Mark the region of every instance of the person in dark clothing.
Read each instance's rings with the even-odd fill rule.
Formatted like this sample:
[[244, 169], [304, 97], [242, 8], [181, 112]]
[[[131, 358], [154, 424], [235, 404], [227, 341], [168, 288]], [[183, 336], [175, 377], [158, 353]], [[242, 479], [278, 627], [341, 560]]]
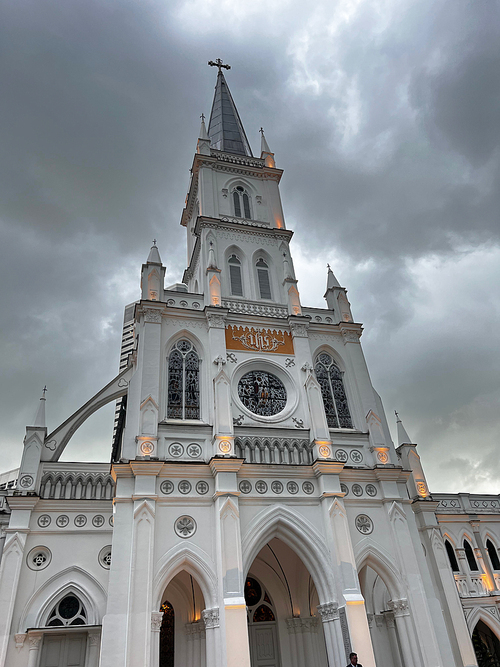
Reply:
[[349, 656], [350, 661], [349, 665], [346, 666], [348, 667], [362, 667], [362, 665], [358, 662], [358, 658], [356, 653], [352, 652]]

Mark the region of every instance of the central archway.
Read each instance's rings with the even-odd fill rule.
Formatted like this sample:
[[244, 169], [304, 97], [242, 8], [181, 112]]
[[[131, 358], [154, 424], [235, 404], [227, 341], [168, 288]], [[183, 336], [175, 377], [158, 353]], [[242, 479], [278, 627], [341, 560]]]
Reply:
[[312, 577], [301, 559], [294, 550], [279, 538], [273, 537], [260, 549], [249, 568], [245, 585], [245, 599], [248, 610], [248, 620], [251, 667], [328, 667], [323, 625], [317, 611], [319, 597]]

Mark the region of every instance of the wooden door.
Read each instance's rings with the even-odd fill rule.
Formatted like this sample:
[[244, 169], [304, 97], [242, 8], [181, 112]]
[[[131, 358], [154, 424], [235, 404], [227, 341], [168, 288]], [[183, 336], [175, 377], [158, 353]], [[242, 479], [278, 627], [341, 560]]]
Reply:
[[276, 627], [276, 622], [270, 623], [257, 623], [249, 625], [251, 663], [252, 667], [279, 667], [278, 647]]
[[84, 667], [87, 634], [71, 634], [65, 635], [50, 635], [48, 634], [44, 636], [40, 667]]

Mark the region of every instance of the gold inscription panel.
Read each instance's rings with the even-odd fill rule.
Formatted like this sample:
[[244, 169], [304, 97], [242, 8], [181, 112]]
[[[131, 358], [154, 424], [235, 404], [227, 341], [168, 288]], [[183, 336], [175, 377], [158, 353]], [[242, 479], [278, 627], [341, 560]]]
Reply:
[[274, 329], [257, 328], [245, 326], [234, 326], [230, 325], [225, 329], [226, 345], [226, 349], [245, 351], [249, 350], [259, 352], [278, 353], [292, 355], [294, 354], [293, 340], [290, 333]]

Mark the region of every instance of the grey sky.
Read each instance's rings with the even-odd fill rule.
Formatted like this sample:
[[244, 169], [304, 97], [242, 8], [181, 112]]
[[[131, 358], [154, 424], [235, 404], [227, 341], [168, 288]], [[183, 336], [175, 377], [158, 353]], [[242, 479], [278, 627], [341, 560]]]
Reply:
[[[294, 0], [199, 0], [173, 2], [9, 0], [3, 4], [0, 45], [2, 155], [0, 185], [2, 304], [0, 442], [3, 470], [19, 464], [25, 423], [31, 421], [42, 386], [48, 384], [48, 428], [54, 428], [116, 374], [123, 305], [139, 296], [139, 268], [156, 236], [170, 283], [180, 280], [185, 263], [184, 230], [179, 224], [201, 113], [209, 114], [216, 74], [205, 62], [220, 56], [233, 67], [226, 77], [254, 152], [258, 153], [260, 125], [285, 175], [281, 186], [287, 226], [295, 231], [293, 251], [303, 304], [323, 306], [327, 260], [348, 290], [354, 314], [366, 326], [362, 341], [374, 384], [382, 396], [392, 426], [392, 411], [397, 407], [411, 436], [418, 443], [431, 490], [500, 492], [500, 336], [500, 200], [500, 6], [497, 1], [431, 0], [329, 0], [305, 3]], [[64, 458], [109, 460], [112, 406], [92, 417], [70, 442]]]

